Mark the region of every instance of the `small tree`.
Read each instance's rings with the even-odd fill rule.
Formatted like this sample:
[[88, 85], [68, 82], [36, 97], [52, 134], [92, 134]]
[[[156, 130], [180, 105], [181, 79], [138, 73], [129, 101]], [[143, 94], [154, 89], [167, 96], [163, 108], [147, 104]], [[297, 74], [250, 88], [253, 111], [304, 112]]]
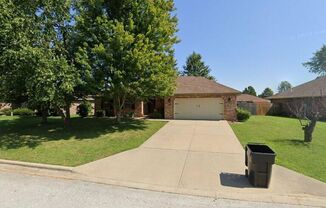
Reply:
[[210, 75], [210, 71], [211, 71], [208, 65], [204, 65], [206, 64], [202, 61], [202, 57], [200, 54], [193, 52], [187, 59], [186, 63], [183, 67], [183, 70], [182, 75], [185, 76], [199, 76], [207, 78], [212, 80], [216, 79], [214, 77]]
[[278, 92], [280, 93], [290, 90], [292, 87], [292, 85], [287, 81], [283, 81], [279, 84], [278, 88]]
[[254, 95], [252, 96], [257, 96], [256, 89], [255, 91], [254, 87], [250, 86], [246, 88], [245, 88], [243, 92], [243, 94]]
[[272, 89], [268, 88], [267, 88], [262, 92], [263, 93], [259, 95], [259, 97], [264, 98], [269, 97], [274, 95], [274, 93]]
[[311, 142], [313, 138], [313, 133], [315, 129], [317, 122], [320, 118], [321, 116], [321, 112], [326, 110], [326, 97], [313, 97], [309, 98], [303, 98], [297, 99], [291, 102], [287, 103], [287, 105], [290, 111], [299, 121], [304, 131], [304, 142]]

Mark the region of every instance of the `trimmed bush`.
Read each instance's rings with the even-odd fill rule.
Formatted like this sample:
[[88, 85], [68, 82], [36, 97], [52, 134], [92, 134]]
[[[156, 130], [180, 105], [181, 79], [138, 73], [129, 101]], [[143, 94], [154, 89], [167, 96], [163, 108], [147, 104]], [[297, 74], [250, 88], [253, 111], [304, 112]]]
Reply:
[[236, 109], [237, 115], [237, 120], [241, 122], [247, 121], [251, 116], [251, 113], [248, 111], [244, 109], [238, 108]]
[[88, 116], [92, 109], [92, 106], [90, 102], [84, 101], [77, 107], [77, 114], [81, 117], [83, 118], [88, 117]]
[[10, 108], [6, 108], [1, 110], [1, 115], [11, 116], [11, 113], [12, 109]]
[[162, 119], [163, 118], [163, 114], [157, 111], [154, 112], [149, 115], [149, 118], [156, 119]]
[[34, 115], [34, 111], [30, 109], [26, 108], [18, 108], [13, 110], [13, 115], [20, 116], [32, 116]]

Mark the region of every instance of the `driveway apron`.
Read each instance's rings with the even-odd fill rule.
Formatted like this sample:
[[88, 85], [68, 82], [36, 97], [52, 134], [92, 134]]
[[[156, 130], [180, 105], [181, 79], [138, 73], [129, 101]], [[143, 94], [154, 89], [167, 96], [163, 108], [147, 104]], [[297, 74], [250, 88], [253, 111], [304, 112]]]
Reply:
[[268, 195], [270, 200], [289, 201], [289, 199], [284, 197], [292, 196], [296, 203], [305, 196], [315, 196], [324, 202], [326, 195], [326, 184], [282, 167], [274, 165], [273, 172], [272, 181], [269, 189], [254, 188], [248, 183], [247, 179], [244, 175], [245, 168], [244, 161], [244, 150], [229, 125], [227, 121], [192, 121], [174, 120], [169, 122], [142, 145], [136, 149], [128, 151], [87, 164], [76, 168], [77, 172], [88, 177], [94, 177], [101, 181], [109, 181], [113, 184], [127, 186], [137, 188], [146, 188], [159, 191], [166, 191], [179, 193], [192, 194], [215, 197], [236, 198], [242, 198], [263, 201]]

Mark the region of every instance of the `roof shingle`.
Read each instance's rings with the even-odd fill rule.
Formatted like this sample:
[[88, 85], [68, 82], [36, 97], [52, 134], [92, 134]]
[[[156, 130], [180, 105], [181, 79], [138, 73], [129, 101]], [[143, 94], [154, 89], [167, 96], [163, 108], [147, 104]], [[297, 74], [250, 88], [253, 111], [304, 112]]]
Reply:
[[326, 76], [324, 76], [298, 86], [291, 89], [285, 92], [276, 94], [276, 95], [266, 98], [271, 100], [276, 99], [298, 98], [311, 97], [319, 97], [326, 96]]
[[176, 95], [193, 94], [240, 94], [240, 92], [239, 91], [216, 82], [203, 77], [187, 76], [182, 76], [177, 78], [177, 86], [174, 94]]

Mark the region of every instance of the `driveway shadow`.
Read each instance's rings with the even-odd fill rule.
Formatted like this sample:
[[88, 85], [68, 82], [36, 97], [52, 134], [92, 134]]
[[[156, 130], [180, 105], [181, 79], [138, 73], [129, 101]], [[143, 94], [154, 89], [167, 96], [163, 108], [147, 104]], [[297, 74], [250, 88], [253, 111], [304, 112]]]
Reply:
[[253, 188], [253, 186], [249, 183], [248, 178], [244, 175], [232, 173], [226, 173], [222, 172], [221, 174], [220, 172], [220, 177], [221, 185], [224, 186], [232, 187], [237, 188]]

